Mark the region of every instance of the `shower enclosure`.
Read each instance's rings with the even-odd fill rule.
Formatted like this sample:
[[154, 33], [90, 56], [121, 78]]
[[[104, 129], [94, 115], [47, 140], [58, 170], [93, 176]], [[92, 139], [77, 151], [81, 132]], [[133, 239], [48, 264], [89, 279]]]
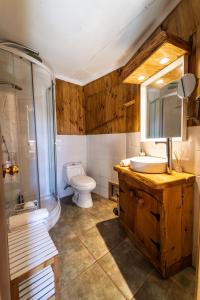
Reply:
[[6, 201], [6, 209], [7, 217], [16, 213], [16, 203], [35, 201], [34, 203], [38, 203], [38, 207], [46, 207], [49, 211], [52, 218], [50, 222], [52, 226], [59, 216], [59, 203], [56, 188], [56, 170], [55, 147], [55, 125], [54, 94], [53, 75], [50, 69], [36, 59], [18, 50], [12, 48], [4, 49], [0, 45], [0, 118], [1, 144], [3, 155], [3, 172], [4, 190]]

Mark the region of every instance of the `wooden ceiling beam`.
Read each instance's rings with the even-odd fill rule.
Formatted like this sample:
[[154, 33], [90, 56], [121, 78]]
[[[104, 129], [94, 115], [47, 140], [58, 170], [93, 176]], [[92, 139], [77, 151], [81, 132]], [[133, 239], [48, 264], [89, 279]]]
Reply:
[[[189, 43], [185, 41], [174, 35], [162, 30], [155, 32], [143, 45], [122, 69], [121, 78], [126, 83], [134, 83], [138, 84], [139, 82], [133, 78], [131, 78], [134, 72], [143, 64], [148, 60], [149, 62], [150, 57], [154, 54], [154, 66], [155, 64], [155, 54], [159, 49], [162, 52], [161, 46], [165, 47], [164, 51], [165, 53], [168, 46], [170, 52], [176, 54], [177, 50], [177, 58], [184, 54], [189, 54], [191, 48]], [[158, 66], [159, 70], [155, 69], [155, 72], [151, 71], [149, 72], [151, 76], [163, 68]], [[167, 65], [163, 65], [164, 68]], [[148, 66], [150, 65], [148, 61]], [[147, 69], [147, 66], [144, 67]]]

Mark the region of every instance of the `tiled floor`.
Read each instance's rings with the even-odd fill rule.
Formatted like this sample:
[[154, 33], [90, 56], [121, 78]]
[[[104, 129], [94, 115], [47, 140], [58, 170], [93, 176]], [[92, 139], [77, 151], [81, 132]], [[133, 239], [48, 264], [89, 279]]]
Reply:
[[148, 300], [192, 300], [194, 297], [194, 279], [195, 273], [192, 268], [188, 268], [167, 280], [163, 280], [155, 270], [138, 251], [126, 236], [119, 224], [118, 219], [113, 213], [113, 209], [117, 204], [94, 194], [93, 196], [94, 206], [89, 209], [83, 209], [76, 207], [69, 198], [62, 202], [62, 213], [59, 221], [50, 233], [59, 251], [61, 264], [61, 300], [118, 300], [125, 299]]

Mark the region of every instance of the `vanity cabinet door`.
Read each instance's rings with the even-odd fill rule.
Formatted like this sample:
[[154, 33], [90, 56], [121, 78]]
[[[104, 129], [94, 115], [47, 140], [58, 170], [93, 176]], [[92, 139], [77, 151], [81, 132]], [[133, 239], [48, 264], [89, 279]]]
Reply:
[[137, 207], [135, 217], [135, 227], [134, 232], [136, 237], [144, 246], [147, 251], [149, 256], [154, 260], [159, 261], [160, 259], [160, 208], [159, 203], [152, 195], [147, 192], [142, 190], [137, 190]]
[[142, 246], [144, 252], [151, 258], [155, 261], [160, 261], [160, 210], [158, 201], [150, 194], [146, 191], [128, 184], [126, 181], [120, 180], [119, 187], [120, 185], [119, 192], [120, 220], [132, 233], [132, 235], [139, 243], [139, 247]]
[[120, 219], [129, 230], [134, 231], [135, 223], [135, 219], [136, 203], [136, 199], [134, 199], [132, 187], [131, 187], [125, 183], [127, 182], [122, 181], [121, 183], [120, 181], [119, 196], [120, 215]]

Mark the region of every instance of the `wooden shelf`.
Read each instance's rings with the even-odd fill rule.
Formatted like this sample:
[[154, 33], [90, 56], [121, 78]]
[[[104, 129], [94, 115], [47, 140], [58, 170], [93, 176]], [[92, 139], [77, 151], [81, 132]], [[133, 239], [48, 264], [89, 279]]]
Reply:
[[[152, 36], [142, 47], [127, 64], [123, 69], [122, 74], [123, 83], [141, 84], [149, 78], [182, 56], [190, 53], [190, 48], [189, 44], [181, 39], [174, 36], [164, 31], [160, 31], [160, 32]], [[161, 64], [159, 61], [165, 57], [169, 58], [169, 61], [165, 64]], [[143, 76], [145, 78], [143, 80], [139, 79], [140, 76]]]

